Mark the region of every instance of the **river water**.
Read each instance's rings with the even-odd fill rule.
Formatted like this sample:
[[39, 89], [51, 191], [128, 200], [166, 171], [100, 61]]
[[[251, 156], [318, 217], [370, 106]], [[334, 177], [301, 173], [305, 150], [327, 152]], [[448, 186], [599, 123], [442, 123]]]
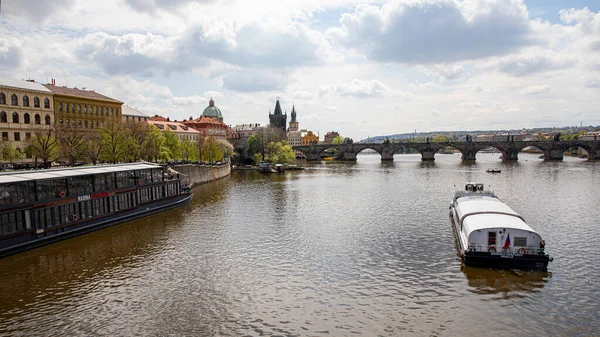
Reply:
[[[0, 335], [21, 336], [313, 336], [399, 336], [597, 336], [600, 332], [600, 265], [598, 261], [600, 205], [600, 164], [568, 157], [562, 162], [544, 162], [534, 154], [521, 154], [519, 163], [502, 164], [498, 154], [478, 154], [476, 164], [461, 164], [459, 155], [439, 155], [434, 163], [421, 163], [419, 155], [395, 155], [395, 162], [381, 163], [379, 155], [361, 155], [357, 163], [322, 163], [310, 165], [308, 170], [265, 175], [252, 171], [234, 171], [231, 177], [195, 188], [192, 205], [117, 226], [13, 256], [0, 259]], [[547, 272], [497, 271], [462, 267], [458, 258], [448, 217], [448, 206], [456, 186], [460, 188], [467, 181], [484, 182], [545, 238], [547, 251], [555, 258]], [[485, 173], [490, 166], [502, 168], [502, 174]]]

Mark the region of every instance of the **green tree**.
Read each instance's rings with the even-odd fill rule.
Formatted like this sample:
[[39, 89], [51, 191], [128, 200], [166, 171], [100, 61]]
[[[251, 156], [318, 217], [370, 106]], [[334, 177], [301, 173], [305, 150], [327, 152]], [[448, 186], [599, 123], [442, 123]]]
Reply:
[[181, 142], [181, 151], [183, 159], [183, 160], [190, 161], [194, 161], [198, 160], [199, 154], [199, 152], [197, 148], [197, 144], [189, 140], [186, 139]]
[[276, 164], [292, 163], [295, 158], [295, 155], [291, 146], [285, 141], [280, 141], [278, 142], [270, 142], [267, 146], [267, 161]]
[[343, 137], [340, 135], [339, 135], [332, 140], [332, 144], [344, 144], [344, 137]]
[[146, 160], [152, 162], [156, 162], [160, 159], [160, 155], [165, 139], [161, 131], [157, 127], [152, 125], [148, 130], [148, 134], [143, 143], [141, 152], [142, 158], [146, 158]]
[[443, 135], [437, 135], [432, 138], [432, 142], [447, 142], [449, 141], [447, 137]]
[[[271, 129], [262, 129], [253, 135], [249, 137], [248, 142], [246, 148], [246, 158], [253, 158], [257, 162], [256, 158], [260, 159], [257, 161], [265, 161], [267, 147], [270, 142], [276, 141], [277, 135], [271, 132]], [[255, 156], [256, 154], [260, 154], [260, 156]]]
[[11, 163], [23, 157], [23, 153], [16, 148], [15, 148], [11, 142], [7, 142], [7, 144], [3, 144], [2, 153], [2, 158], [3, 160]]
[[166, 130], [163, 134], [165, 140], [163, 146], [163, 151], [161, 151], [163, 157], [162, 159], [166, 161], [175, 160], [179, 160], [182, 158], [181, 145], [177, 137], [174, 133]]
[[100, 133], [103, 144], [101, 152], [101, 159], [111, 163], [117, 163], [126, 159], [127, 155], [126, 155], [128, 146], [127, 141], [127, 133], [120, 119], [113, 119], [107, 122], [106, 122]]
[[222, 147], [216, 139], [210, 136], [204, 138], [202, 145], [202, 161], [207, 162], [214, 163], [220, 161], [224, 158], [224, 152]]
[[132, 120], [125, 121], [125, 129], [127, 130], [128, 158], [131, 161], [138, 161], [145, 156], [145, 151], [144, 144], [148, 136], [150, 131], [151, 125]]
[[101, 157], [102, 150], [104, 145], [99, 131], [95, 130], [93, 131], [89, 131], [85, 136], [86, 140], [88, 143], [88, 157], [94, 166], [100, 161]]

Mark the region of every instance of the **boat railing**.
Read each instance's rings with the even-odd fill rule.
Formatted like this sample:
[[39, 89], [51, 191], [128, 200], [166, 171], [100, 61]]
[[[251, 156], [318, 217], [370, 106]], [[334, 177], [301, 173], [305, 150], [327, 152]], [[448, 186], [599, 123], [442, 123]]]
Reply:
[[502, 254], [513, 255], [517, 256], [526, 255], [545, 255], [545, 249], [533, 246], [517, 247], [511, 247], [504, 249], [502, 245], [470, 245], [467, 251], [474, 252], [482, 252]]

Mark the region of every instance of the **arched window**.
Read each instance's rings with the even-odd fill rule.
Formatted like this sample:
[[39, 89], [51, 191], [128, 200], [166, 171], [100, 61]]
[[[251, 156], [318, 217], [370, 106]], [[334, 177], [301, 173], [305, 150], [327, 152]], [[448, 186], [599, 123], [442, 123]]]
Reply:
[[110, 116], [113, 116], [113, 108], [110, 108]]
[[1, 113], [0, 111], [0, 123], [7, 123], [7, 116], [6, 112], [2, 111]]
[[5, 105], [6, 105], [6, 97], [4, 93], [0, 93], [0, 104]]
[[98, 109], [96, 106], [92, 109], [94, 109], [94, 114], [97, 115], [98, 115]]
[[28, 107], [29, 105], [29, 100], [28, 96], [24, 95], [22, 101], [23, 99], [23, 106]]
[[83, 112], [86, 113], [87, 113], [87, 107], [85, 104], [83, 107]]
[[76, 105], [72, 104], [71, 105], [70, 111], [73, 113], [75, 113], [75, 106]]
[[45, 123], [46, 125], [50, 125], [51, 123], [51, 117], [49, 115], [45, 115]]
[[81, 105], [78, 104], [77, 107], [77, 113], [81, 113]]
[[27, 113], [25, 113], [24, 116], [24, 123], [26, 124], [30, 124], [31, 120], [30, 122], [30, 115]]
[[11, 105], [16, 106], [18, 105], [18, 98], [16, 94], [13, 94], [11, 97]]
[[103, 116], [104, 114], [104, 110], [101, 106], [100, 108], [100, 115]]
[[41, 118], [39, 114], [36, 114], [34, 118], [35, 120], [35, 124], [41, 124]]
[[58, 107], [58, 111], [62, 112], [62, 104], [63, 103], [59, 102]]
[[115, 110], [115, 114], [117, 117], [119, 113], [119, 109], [117, 107]]
[[19, 116], [17, 112], [13, 112], [12, 117], [12, 122], [15, 123], [19, 123]]
[[44, 108], [49, 109], [50, 109], [50, 102], [48, 98], [44, 98]]
[[40, 106], [40, 101], [38, 97], [36, 97], [38, 96], [34, 97], [34, 107], [35, 107], [39, 108]]

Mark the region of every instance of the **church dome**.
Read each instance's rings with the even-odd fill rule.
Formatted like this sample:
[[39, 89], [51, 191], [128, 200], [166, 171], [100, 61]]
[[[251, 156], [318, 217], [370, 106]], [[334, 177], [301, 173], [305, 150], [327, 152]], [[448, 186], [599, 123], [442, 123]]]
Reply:
[[213, 118], [220, 121], [221, 122], [223, 122], [223, 117], [221, 112], [219, 108], [214, 105], [214, 102], [212, 98], [209, 102], [209, 106], [205, 108], [201, 116]]

